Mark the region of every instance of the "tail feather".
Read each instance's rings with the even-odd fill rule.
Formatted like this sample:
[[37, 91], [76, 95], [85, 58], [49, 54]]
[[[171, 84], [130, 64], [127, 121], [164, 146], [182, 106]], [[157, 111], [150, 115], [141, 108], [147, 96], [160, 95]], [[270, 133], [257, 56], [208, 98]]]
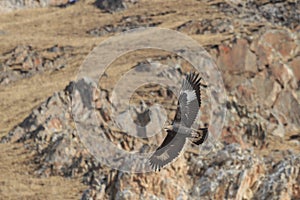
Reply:
[[201, 144], [207, 139], [208, 135], [208, 128], [201, 128], [201, 130], [200, 128], [198, 132], [197, 130], [198, 136], [198, 137], [193, 138], [192, 143], [197, 144], [195, 145], [199, 145]]

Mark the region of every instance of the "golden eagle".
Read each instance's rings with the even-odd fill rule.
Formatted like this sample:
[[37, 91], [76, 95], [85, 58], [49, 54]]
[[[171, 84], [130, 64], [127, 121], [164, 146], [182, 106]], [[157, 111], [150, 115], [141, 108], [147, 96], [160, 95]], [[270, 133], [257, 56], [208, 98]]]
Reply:
[[190, 138], [194, 144], [198, 145], [203, 143], [206, 139], [208, 135], [208, 128], [201, 128], [197, 130], [191, 128], [198, 114], [201, 103], [201, 97], [200, 86], [207, 87], [207, 86], [201, 83], [200, 84], [201, 78], [199, 74], [193, 73], [189, 73], [183, 81], [179, 97], [178, 102], [176, 114], [171, 126], [166, 127], [167, 135], [162, 143], [152, 155], [149, 159], [150, 165], [155, 171], [159, 170], [179, 157], [180, 153], [183, 151], [186, 141]]

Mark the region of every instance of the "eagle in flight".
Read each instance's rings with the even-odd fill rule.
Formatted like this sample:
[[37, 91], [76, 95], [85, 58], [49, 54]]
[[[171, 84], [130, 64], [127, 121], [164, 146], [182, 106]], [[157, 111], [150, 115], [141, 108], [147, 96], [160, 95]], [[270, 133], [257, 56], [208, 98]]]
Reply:
[[190, 139], [194, 144], [199, 145], [203, 143], [206, 139], [208, 135], [208, 128], [201, 128], [197, 130], [191, 128], [198, 114], [201, 103], [201, 97], [200, 86], [207, 88], [207, 86], [201, 83], [200, 84], [201, 78], [199, 74], [193, 73], [189, 73], [183, 81], [178, 101], [177, 109], [175, 117], [171, 125], [166, 128], [167, 135], [162, 143], [151, 156], [149, 159], [150, 165], [155, 171], [159, 170], [179, 157], [179, 156], [183, 150], [187, 140]]

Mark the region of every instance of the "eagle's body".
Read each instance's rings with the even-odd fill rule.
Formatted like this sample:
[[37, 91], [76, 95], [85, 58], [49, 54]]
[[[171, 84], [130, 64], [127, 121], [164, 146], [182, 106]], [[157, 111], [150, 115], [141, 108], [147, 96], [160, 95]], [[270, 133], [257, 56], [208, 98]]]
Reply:
[[183, 135], [187, 136], [187, 137], [192, 135], [192, 129], [187, 127], [183, 126], [180, 124], [174, 123], [176, 124], [172, 124], [172, 126], [170, 128], [171, 130], [177, 133], [179, 133]]
[[208, 132], [207, 128], [200, 128], [199, 130], [195, 130], [191, 128], [196, 118], [200, 108], [201, 104], [201, 99], [200, 86], [207, 86], [200, 83], [201, 78], [198, 74], [192, 73], [187, 75], [185, 80], [183, 82], [178, 101], [178, 104], [176, 114], [171, 126], [166, 127], [167, 135], [163, 142], [149, 159], [151, 165], [155, 170], [159, 170], [163, 167], [170, 163], [177, 158], [183, 150], [187, 139], [193, 139], [192, 142], [198, 145], [203, 143], [208, 136]]

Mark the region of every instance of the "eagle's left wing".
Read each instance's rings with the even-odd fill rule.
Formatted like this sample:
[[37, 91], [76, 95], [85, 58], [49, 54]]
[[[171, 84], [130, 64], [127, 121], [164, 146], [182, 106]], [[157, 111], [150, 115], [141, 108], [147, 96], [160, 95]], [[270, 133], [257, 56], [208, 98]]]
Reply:
[[149, 159], [151, 167], [156, 171], [161, 169], [163, 167], [170, 163], [174, 160], [179, 157], [180, 153], [183, 151], [185, 143], [186, 143], [186, 137], [180, 134], [177, 134], [175, 131], [171, 130], [167, 130], [167, 135], [163, 142], [153, 154]]

